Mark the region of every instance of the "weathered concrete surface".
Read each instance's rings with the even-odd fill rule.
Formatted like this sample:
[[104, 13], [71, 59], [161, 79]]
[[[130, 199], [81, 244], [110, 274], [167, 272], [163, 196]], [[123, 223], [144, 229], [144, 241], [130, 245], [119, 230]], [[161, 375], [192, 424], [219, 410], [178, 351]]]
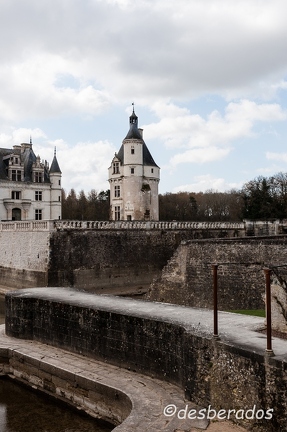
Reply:
[[155, 379], [79, 355], [33, 341], [17, 340], [4, 335], [4, 326], [0, 326], [0, 366], [1, 372], [57, 398], [67, 402], [93, 416], [109, 422], [116, 426], [113, 430], [117, 432], [157, 432], [161, 431], [172, 432], [177, 430], [190, 431], [192, 427], [198, 429], [206, 429], [208, 420], [187, 420], [164, 416], [164, 409], [168, 404], [173, 403], [180, 407], [184, 407], [188, 404], [189, 409], [200, 409], [185, 399], [183, 391], [178, 387], [166, 382]]
[[218, 300], [219, 308], [223, 310], [242, 309], [265, 309], [263, 298], [265, 287], [265, 277], [262, 269], [271, 265], [279, 265], [287, 263], [287, 236], [277, 236], [275, 237], [265, 237], [234, 239], [215, 239], [183, 241], [158, 278], [153, 282], [146, 298], [152, 301], [158, 301], [196, 307], [213, 307], [212, 274], [212, 264], [218, 263]]
[[180, 386], [184, 389], [186, 397], [195, 403], [205, 407], [211, 405], [215, 410], [223, 409], [246, 410], [255, 407], [265, 413], [272, 408], [272, 419], [262, 419], [230, 418], [243, 426], [249, 427], [253, 431], [271, 432], [286, 431], [287, 403], [287, 341], [273, 338], [274, 357], [265, 356], [266, 337], [256, 331], [264, 326], [264, 318], [243, 316], [226, 313], [219, 313], [219, 325], [220, 341], [213, 340], [213, 316], [211, 311], [168, 304], [152, 303], [106, 296], [98, 296], [67, 289], [47, 288], [26, 290], [7, 294], [6, 333], [11, 336], [40, 341], [97, 359], [103, 360], [139, 373], [144, 373]]

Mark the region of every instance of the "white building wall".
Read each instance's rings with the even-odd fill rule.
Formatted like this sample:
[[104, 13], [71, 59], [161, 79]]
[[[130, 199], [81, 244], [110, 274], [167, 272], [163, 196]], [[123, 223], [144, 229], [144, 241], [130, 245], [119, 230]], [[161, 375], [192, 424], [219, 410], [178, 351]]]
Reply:
[[[35, 220], [35, 209], [42, 209], [42, 219], [46, 220], [51, 219], [50, 210], [50, 205], [51, 185], [46, 183], [31, 183], [7, 181], [1, 181], [0, 186], [0, 220], [12, 220], [12, 208], [21, 208], [21, 220]], [[42, 200], [35, 200], [36, 192], [42, 192]], [[12, 192], [20, 192], [20, 199], [12, 198]]]

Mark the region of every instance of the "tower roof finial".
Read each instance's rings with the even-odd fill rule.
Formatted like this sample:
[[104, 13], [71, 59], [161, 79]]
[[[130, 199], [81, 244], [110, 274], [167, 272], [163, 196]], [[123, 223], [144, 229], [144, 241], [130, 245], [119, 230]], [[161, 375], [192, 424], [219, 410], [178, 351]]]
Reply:
[[32, 136], [30, 134], [30, 143], [32, 146]]

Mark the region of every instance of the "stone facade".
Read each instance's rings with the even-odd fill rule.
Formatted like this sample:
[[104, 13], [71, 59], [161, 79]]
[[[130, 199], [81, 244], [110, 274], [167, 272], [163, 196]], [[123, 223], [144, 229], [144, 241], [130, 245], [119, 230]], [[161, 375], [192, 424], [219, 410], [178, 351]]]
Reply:
[[32, 142], [28, 143], [22, 143], [20, 146], [16, 145], [12, 149], [0, 148], [0, 220], [42, 220], [61, 219], [61, 172], [55, 154], [50, 168], [47, 162], [41, 161], [39, 156], [36, 157], [32, 147]]
[[110, 195], [111, 214], [110, 217], [113, 220], [159, 220], [158, 190], [158, 186], [160, 175], [160, 170], [154, 161], [143, 139], [143, 133], [142, 129], [138, 129], [138, 118], [133, 111], [130, 117], [130, 129], [122, 144], [119, 152], [115, 154], [109, 169]]

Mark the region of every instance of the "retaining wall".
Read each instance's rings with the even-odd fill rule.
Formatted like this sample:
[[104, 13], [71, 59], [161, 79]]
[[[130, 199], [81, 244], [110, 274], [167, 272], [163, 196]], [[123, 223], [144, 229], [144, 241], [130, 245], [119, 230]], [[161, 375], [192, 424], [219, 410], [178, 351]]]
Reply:
[[[153, 282], [147, 296], [147, 300], [172, 303], [196, 307], [213, 308], [213, 291], [212, 264], [218, 263], [218, 306], [221, 310], [244, 309], [264, 309], [265, 277], [262, 269], [267, 266], [287, 264], [287, 236], [277, 236], [275, 237], [251, 237], [239, 239], [217, 239], [195, 240], [184, 242], [179, 246], [174, 255], [165, 267], [158, 279]], [[282, 267], [278, 272], [284, 272]]]
[[105, 222], [85, 221], [21, 221], [17, 222], [0, 222], [0, 285], [12, 286], [17, 288], [37, 286], [73, 286], [96, 292], [106, 291], [111, 292], [125, 290], [147, 290], [153, 279], [159, 276], [161, 271], [173, 254], [181, 241], [199, 239], [240, 237], [257, 234], [272, 234], [282, 232], [285, 225], [279, 221], [254, 223], [246, 221], [241, 223], [217, 222], [165, 222], [109, 221]]
[[187, 396], [195, 403], [205, 406], [211, 404], [213, 408], [229, 410], [231, 408], [238, 410], [256, 407], [266, 413], [269, 408], [274, 409], [272, 421], [264, 419], [241, 420], [239, 424], [248, 426], [252, 431], [272, 432], [286, 431], [287, 401], [287, 384], [286, 363], [283, 358], [275, 359], [266, 357], [263, 350], [258, 350], [253, 346], [240, 348], [229, 339], [218, 342], [213, 339], [211, 334], [202, 322], [192, 326], [187, 316], [192, 315], [192, 309], [122, 299], [97, 296], [70, 290], [62, 290], [49, 288], [10, 293], [6, 295], [6, 331], [9, 336], [35, 340], [105, 361], [175, 383], [183, 388]]

